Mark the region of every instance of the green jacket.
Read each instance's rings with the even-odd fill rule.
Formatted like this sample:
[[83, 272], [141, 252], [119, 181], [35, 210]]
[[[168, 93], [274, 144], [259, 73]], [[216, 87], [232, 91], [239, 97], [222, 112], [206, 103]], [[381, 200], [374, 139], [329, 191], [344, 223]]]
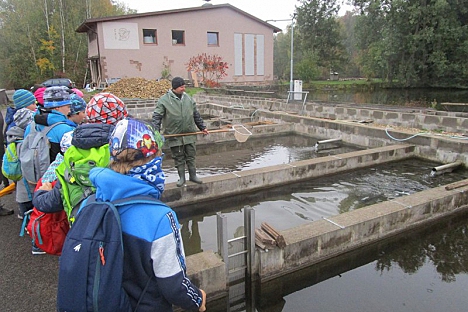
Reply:
[[[188, 133], [200, 131], [206, 128], [206, 127], [196, 107], [196, 103], [188, 94], [184, 93], [180, 100], [170, 89], [166, 94], [161, 97], [158, 101], [152, 118], [154, 127], [158, 132], [161, 128], [161, 121], [162, 123], [163, 135]], [[195, 143], [196, 141], [196, 135], [190, 135], [184, 136], [166, 138], [165, 145], [171, 147]]]

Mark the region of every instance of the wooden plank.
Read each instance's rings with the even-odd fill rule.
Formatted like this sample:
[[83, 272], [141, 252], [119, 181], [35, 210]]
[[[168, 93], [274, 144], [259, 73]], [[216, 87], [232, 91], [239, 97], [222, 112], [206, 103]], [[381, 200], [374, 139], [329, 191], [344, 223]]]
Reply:
[[460, 182], [453, 183], [451, 184], [446, 186], [445, 189], [447, 190], [451, 190], [462, 187], [467, 186], [468, 186], [468, 181], [458, 181]]
[[278, 246], [278, 247], [283, 248], [287, 245], [286, 244], [284, 237], [270, 225], [268, 223], [264, 222], [261, 225], [261, 229], [266, 232], [269, 236], [273, 237], [273, 238]]
[[255, 235], [256, 239], [258, 238], [263, 244], [268, 245], [276, 245], [276, 241], [264, 231], [261, 229], [255, 229]]

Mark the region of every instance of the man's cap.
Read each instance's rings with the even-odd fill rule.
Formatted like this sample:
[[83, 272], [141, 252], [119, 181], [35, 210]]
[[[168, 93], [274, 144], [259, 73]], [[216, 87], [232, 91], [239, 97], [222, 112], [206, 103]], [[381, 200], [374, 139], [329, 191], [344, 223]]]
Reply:
[[172, 84], [172, 89], [174, 90], [181, 86], [185, 85], [185, 82], [183, 78], [179, 77], [175, 77], [174, 79], [173, 77]]

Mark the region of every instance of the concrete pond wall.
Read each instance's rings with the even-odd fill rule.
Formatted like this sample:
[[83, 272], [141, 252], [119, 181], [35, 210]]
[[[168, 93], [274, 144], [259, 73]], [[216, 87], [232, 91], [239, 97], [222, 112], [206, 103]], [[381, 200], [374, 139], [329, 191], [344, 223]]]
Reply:
[[[190, 183], [179, 189], [173, 183], [168, 183], [162, 199], [177, 211], [178, 206], [189, 205], [196, 211], [196, 203], [236, 194], [270, 188], [282, 184], [334, 174], [350, 170], [414, 157], [418, 157], [445, 164], [460, 161], [464, 166], [468, 165], [468, 141], [463, 137], [467, 132], [468, 121], [464, 115], [427, 109], [377, 109], [313, 103], [288, 103], [284, 100], [198, 94], [196, 98], [200, 112], [218, 119], [262, 121], [269, 121], [273, 124], [252, 126], [248, 129], [257, 137], [277, 135], [281, 133], [294, 133], [326, 139], [340, 138], [347, 143], [362, 146], [364, 150], [302, 161], [293, 163], [214, 176], [204, 178], [201, 185]], [[256, 249], [253, 270], [253, 278], [262, 281], [271, 280], [314, 264], [390, 237], [434, 222], [438, 219], [468, 210], [468, 179], [451, 185], [439, 187], [362, 208], [279, 232], [285, 237], [286, 247], [268, 250]], [[204, 252], [187, 257], [188, 274], [195, 283], [207, 291], [209, 300], [227, 296], [226, 268], [219, 255], [213, 250]], [[150, 119], [155, 106], [155, 100], [125, 100], [130, 113], [137, 118]], [[206, 137], [200, 136], [197, 144], [234, 139], [232, 133], [213, 133]], [[405, 127], [426, 130], [442, 130], [454, 132], [461, 135], [451, 136], [407, 131], [392, 127]]]

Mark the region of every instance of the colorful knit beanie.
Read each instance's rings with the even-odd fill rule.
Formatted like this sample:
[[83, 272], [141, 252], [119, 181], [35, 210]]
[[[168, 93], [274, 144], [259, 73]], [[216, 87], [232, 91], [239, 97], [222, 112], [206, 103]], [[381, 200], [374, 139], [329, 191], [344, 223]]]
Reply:
[[16, 109], [19, 109], [24, 108], [36, 102], [36, 99], [32, 93], [26, 90], [22, 89], [19, 89], [14, 92], [12, 99], [13, 98], [14, 105]]
[[49, 87], [45, 90], [43, 95], [44, 103], [44, 107], [47, 108], [51, 108], [51, 109], [63, 106], [70, 105], [71, 105], [71, 101], [70, 97], [72, 93], [71, 94], [71, 90], [66, 87], [62, 86], [52, 86], [54, 87]]
[[72, 94], [70, 97], [71, 103], [69, 116], [76, 114], [77, 114], [80, 112], [84, 112], [86, 109], [87, 104], [81, 97], [76, 94]]
[[119, 121], [125, 119], [128, 115], [125, 105], [118, 97], [110, 93], [98, 93], [90, 100], [86, 107], [86, 113], [89, 123], [100, 123], [115, 124]]

